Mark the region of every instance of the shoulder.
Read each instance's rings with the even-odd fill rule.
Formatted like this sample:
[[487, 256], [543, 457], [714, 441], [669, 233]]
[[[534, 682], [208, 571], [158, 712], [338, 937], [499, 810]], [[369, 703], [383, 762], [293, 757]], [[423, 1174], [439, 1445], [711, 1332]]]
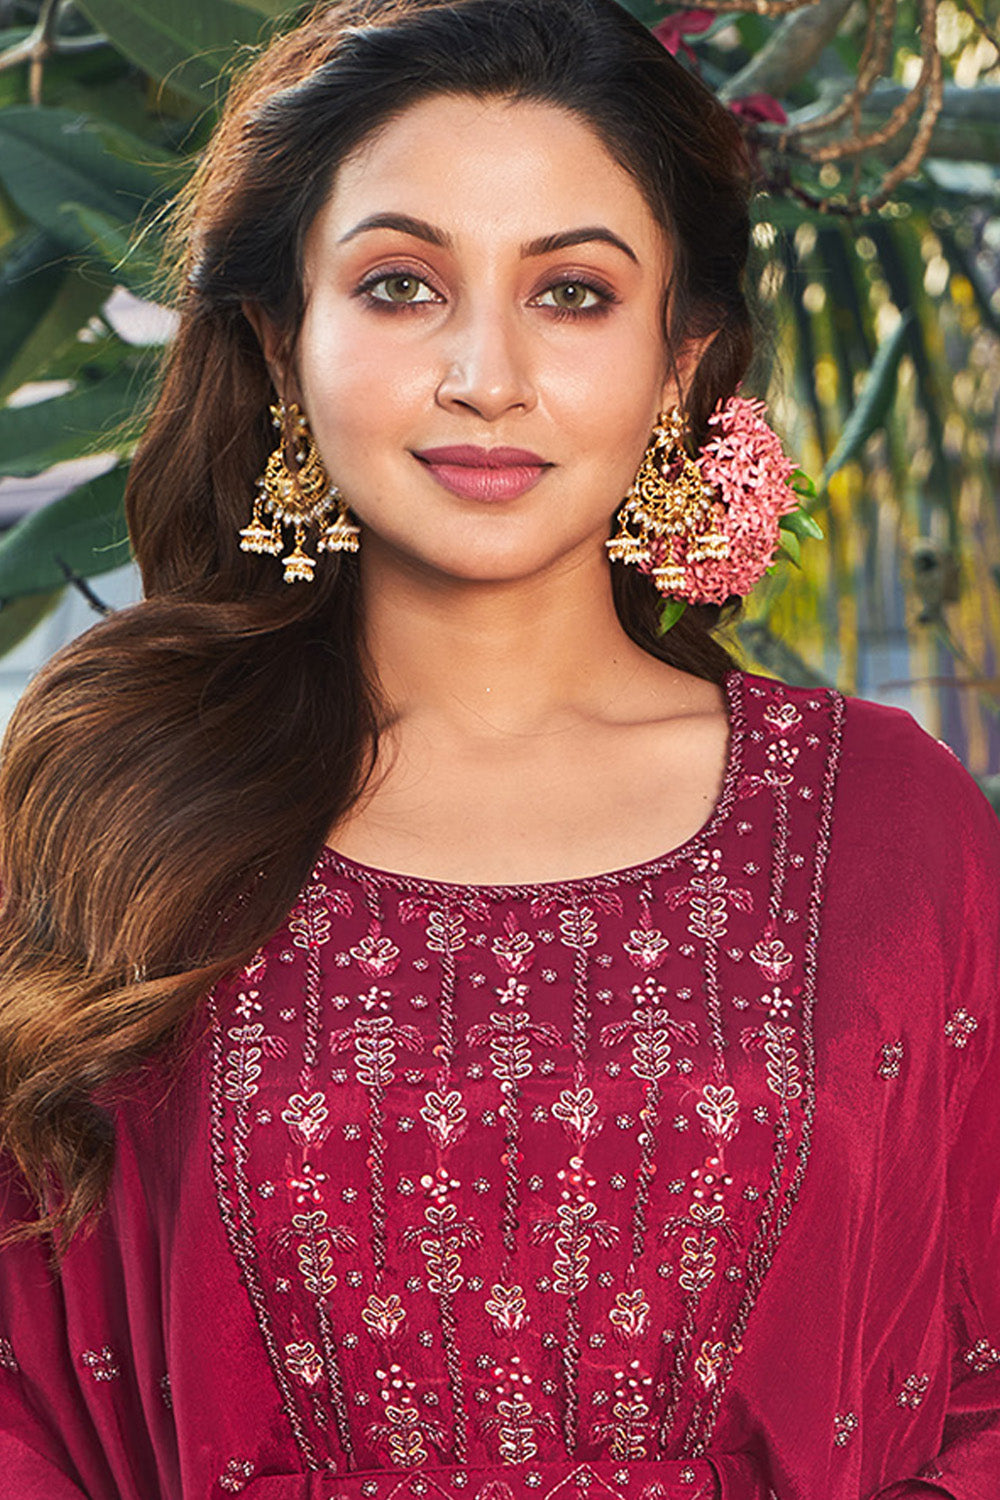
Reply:
[[959, 861], [977, 850], [1000, 869], [1000, 822], [979, 786], [949, 746], [923, 729], [907, 711], [846, 696], [838, 797], [845, 812], [852, 809], [907, 848], [947, 862]]
[[[867, 903], [888, 924], [917, 919], [926, 938], [932, 931], [959, 964], [973, 960], [996, 975], [1000, 959], [1000, 819], [970, 773], [946, 744], [927, 732], [904, 710], [834, 693], [830, 695], [840, 727], [831, 738], [831, 758], [835, 765], [829, 889]], [[791, 701], [817, 697], [806, 689], [785, 688]]]
[[761, 718], [765, 727], [780, 714], [782, 705], [788, 704], [808, 721], [810, 729], [826, 737], [836, 761], [839, 801], [846, 796], [873, 799], [896, 812], [905, 807], [914, 814], [921, 803], [930, 816], [958, 812], [976, 822], [985, 818], [989, 827], [998, 821], [986, 797], [951, 748], [926, 731], [908, 711], [847, 695], [829, 688], [799, 687], [743, 672], [748, 725], [752, 730], [754, 718]]
[[828, 688], [797, 687], [750, 674], [742, 674], [747, 730], [768, 729], [794, 710], [802, 716], [802, 728], [826, 741], [826, 760], [834, 779], [832, 843], [854, 860], [876, 856], [883, 868], [893, 865], [897, 871], [918, 870], [946, 885], [968, 887], [969, 881], [1000, 885], [1000, 820], [970, 773], [948, 746], [923, 729], [908, 711], [845, 695]]

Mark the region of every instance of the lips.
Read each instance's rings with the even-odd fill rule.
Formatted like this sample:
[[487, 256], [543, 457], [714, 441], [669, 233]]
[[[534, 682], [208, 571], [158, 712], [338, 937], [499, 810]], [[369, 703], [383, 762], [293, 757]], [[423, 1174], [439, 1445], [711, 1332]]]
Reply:
[[469, 445], [456, 445], [416, 451], [415, 456], [444, 488], [463, 497], [484, 501], [494, 501], [514, 498], [534, 486], [551, 466], [539, 455], [529, 450], [510, 447], [481, 448]]
[[530, 451], [512, 447], [485, 448], [468, 445], [456, 445], [417, 451], [416, 456], [429, 464], [491, 469], [511, 467], [546, 467], [546, 461], [539, 455]]

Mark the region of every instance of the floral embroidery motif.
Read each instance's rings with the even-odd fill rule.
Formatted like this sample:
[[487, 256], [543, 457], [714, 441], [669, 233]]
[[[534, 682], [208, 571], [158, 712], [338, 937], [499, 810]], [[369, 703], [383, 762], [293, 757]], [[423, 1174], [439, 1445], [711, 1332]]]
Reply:
[[984, 1337], [978, 1340], [975, 1345], [964, 1353], [963, 1357], [965, 1362], [977, 1373], [984, 1373], [1000, 1363], [1000, 1351], [991, 1345], [988, 1339]]
[[707, 1082], [702, 1089], [702, 1097], [696, 1105], [696, 1113], [701, 1117], [706, 1134], [717, 1142], [724, 1143], [732, 1140], [739, 1128], [739, 1102], [732, 1086], [728, 1085], [718, 1088]]
[[719, 1368], [726, 1350], [725, 1344], [721, 1342], [706, 1341], [702, 1344], [700, 1352], [695, 1361], [695, 1370], [705, 1388], [710, 1389], [716, 1382]]
[[844, 1447], [850, 1442], [859, 1425], [859, 1420], [857, 1414], [851, 1410], [845, 1413], [836, 1413], [834, 1420], [835, 1431], [834, 1444], [839, 1447]]
[[172, 1393], [169, 1374], [165, 1374], [160, 1378], [159, 1387], [161, 1398], [166, 1409], [169, 1411], [173, 1411], [173, 1404]]
[[876, 1070], [879, 1077], [888, 1080], [899, 1078], [904, 1055], [904, 1045], [901, 1038], [891, 1042], [887, 1042], [882, 1045], [879, 1061]]
[[351, 957], [357, 962], [363, 973], [372, 978], [382, 978], [391, 974], [398, 965], [400, 950], [389, 938], [381, 935], [380, 925], [377, 921], [373, 921], [367, 934], [360, 942], [349, 950]]
[[322, 1360], [311, 1340], [298, 1344], [290, 1343], [285, 1346], [285, 1365], [292, 1373], [310, 1386], [316, 1385], [323, 1375]]
[[20, 1367], [9, 1338], [0, 1337], [0, 1367], [13, 1372], [19, 1371]]
[[491, 1289], [491, 1296], [485, 1301], [485, 1309], [492, 1321], [495, 1332], [502, 1335], [518, 1332], [529, 1319], [526, 1300], [522, 1287], [518, 1285], [507, 1287], [500, 1284], [494, 1284]]
[[[211, 1153], [219, 1212], [305, 1470], [391, 1469], [404, 1497], [421, 1493], [423, 1467], [507, 1464], [546, 1500], [545, 1463], [571, 1455], [627, 1464], [686, 1457], [696, 1492], [713, 1484], [702, 1464], [754, 1307], [808, 1169], [815, 1095], [812, 1026], [820, 916], [843, 707], [840, 697], [745, 681], [730, 677], [731, 752], [721, 799], [703, 831], [667, 858], [596, 879], [520, 887], [465, 887], [377, 874], [325, 851], [282, 930], [212, 997]], [[755, 861], [740, 855], [739, 829], [769, 830]], [[231, 1459], [222, 1490], [245, 1486], [247, 1460]], [[598, 1477], [582, 1462], [571, 1487], [580, 1493]], [[752, 1132], [754, 1169], [748, 1183], [742, 1145]], [[361, 1493], [389, 1494], [390, 1484], [365, 1478]]]
[[222, 1489], [229, 1493], [237, 1493], [243, 1490], [255, 1471], [254, 1465], [250, 1461], [231, 1458], [228, 1463], [225, 1472], [219, 1476], [218, 1483]]
[[958, 1048], [966, 1048], [971, 1037], [978, 1027], [978, 1021], [964, 1007], [960, 1007], [952, 1015], [945, 1024], [945, 1035], [949, 1043]]
[[901, 1407], [915, 1409], [921, 1405], [930, 1382], [930, 1377], [926, 1374], [911, 1374], [905, 1381], [902, 1389], [897, 1396], [896, 1404]]
[[772, 934], [758, 942], [750, 952], [750, 957], [773, 984], [786, 978], [793, 968], [794, 962], [793, 956], [780, 938]]
[[80, 1357], [82, 1362], [89, 1370], [95, 1380], [100, 1381], [109, 1381], [119, 1378], [121, 1373], [114, 1351], [106, 1344], [100, 1351], [88, 1350], [83, 1351]]

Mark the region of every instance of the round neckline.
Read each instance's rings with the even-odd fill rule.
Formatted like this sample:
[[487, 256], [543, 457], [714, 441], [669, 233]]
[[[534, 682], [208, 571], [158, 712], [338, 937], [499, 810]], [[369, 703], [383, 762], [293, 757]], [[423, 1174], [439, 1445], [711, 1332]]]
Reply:
[[728, 817], [734, 803], [741, 768], [745, 725], [744, 700], [744, 672], [733, 667], [723, 679], [729, 729], [724, 772], [718, 797], [700, 828], [686, 840], [664, 853], [647, 860], [594, 874], [535, 882], [484, 883], [448, 881], [394, 871], [367, 864], [342, 854], [326, 843], [322, 847], [316, 871], [329, 864], [346, 876], [368, 884], [399, 889], [416, 894], [435, 894], [470, 899], [493, 899], [509, 897], [536, 897], [551, 893], [575, 892], [587, 893], [637, 881], [673, 867], [704, 842], [715, 836]]

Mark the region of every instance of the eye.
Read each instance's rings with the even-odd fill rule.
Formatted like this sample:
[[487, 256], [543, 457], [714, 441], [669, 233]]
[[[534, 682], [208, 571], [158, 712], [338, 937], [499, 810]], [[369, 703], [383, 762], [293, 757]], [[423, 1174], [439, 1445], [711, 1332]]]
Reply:
[[364, 290], [373, 300], [385, 303], [404, 304], [437, 301], [437, 296], [426, 283], [414, 274], [406, 272], [394, 272], [381, 275], [365, 284]]
[[[537, 300], [542, 305], [553, 306], [562, 312], [591, 311], [613, 300], [610, 295], [597, 287], [581, 280], [569, 279], [551, 285]], [[544, 302], [545, 298], [552, 298], [551, 302]]]

